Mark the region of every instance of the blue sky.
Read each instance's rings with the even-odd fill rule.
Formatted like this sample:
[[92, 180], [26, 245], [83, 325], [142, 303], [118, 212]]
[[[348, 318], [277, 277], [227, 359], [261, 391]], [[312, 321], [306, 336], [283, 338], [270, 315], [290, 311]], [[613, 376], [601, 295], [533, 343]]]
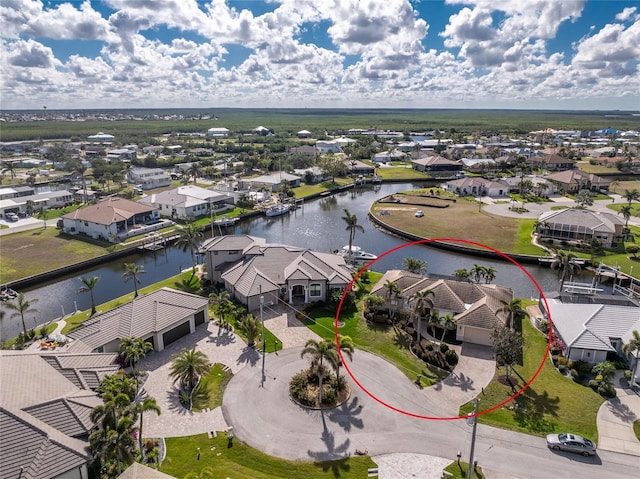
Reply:
[[598, 0], [228, 0], [76, 0], [72, 1], [4, 0], [0, 6], [0, 60], [2, 109], [49, 108], [201, 107], [516, 108], [535, 109], [640, 109], [640, 1]]

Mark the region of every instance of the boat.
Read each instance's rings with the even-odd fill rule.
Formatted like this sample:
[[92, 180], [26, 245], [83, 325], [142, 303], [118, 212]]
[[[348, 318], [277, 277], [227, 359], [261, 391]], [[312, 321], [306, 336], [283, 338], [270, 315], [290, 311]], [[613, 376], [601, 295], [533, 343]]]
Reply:
[[272, 217], [279, 216], [290, 212], [291, 206], [290, 204], [282, 203], [277, 203], [276, 205], [269, 207], [265, 210], [265, 215], [268, 217]]
[[345, 260], [349, 263], [360, 265], [364, 265], [378, 258], [377, 256], [371, 253], [364, 251], [359, 247], [354, 245], [351, 246], [351, 250], [349, 249], [349, 245], [346, 245], [335, 253], [345, 258]]
[[218, 226], [231, 226], [235, 224], [238, 219], [237, 217], [231, 217], [233, 218], [226, 217], [222, 217], [217, 219], [213, 221], [213, 223]]

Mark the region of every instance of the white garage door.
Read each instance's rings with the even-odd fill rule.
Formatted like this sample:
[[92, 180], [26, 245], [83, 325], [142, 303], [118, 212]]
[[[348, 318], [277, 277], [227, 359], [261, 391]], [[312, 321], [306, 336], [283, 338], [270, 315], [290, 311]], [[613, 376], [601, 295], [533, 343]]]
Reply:
[[470, 327], [464, 327], [464, 337], [463, 339], [465, 343], [471, 343], [484, 345], [491, 346], [490, 331], [483, 329]]

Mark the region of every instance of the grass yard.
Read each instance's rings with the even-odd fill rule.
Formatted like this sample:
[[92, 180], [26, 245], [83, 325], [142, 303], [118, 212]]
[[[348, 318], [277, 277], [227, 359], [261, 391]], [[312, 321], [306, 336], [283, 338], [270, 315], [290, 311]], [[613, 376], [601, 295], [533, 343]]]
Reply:
[[396, 180], [405, 179], [409, 180], [416, 179], [427, 179], [431, 178], [431, 176], [410, 167], [398, 166], [392, 166], [390, 167], [380, 167], [375, 170], [376, 174], [383, 179], [392, 179]]
[[610, 187], [610, 190], [623, 196], [626, 190], [632, 191], [633, 189], [640, 190], [640, 180], [626, 180], [622, 181], [613, 181]]
[[192, 412], [200, 412], [206, 408], [213, 409], [222, 405], [223, 394], [226, 386], [233, 376], [231, 371], [224, 372], [222, 364], [216, 363], [212, 367], [208, 374], [202, 377], [197, 389], [193, 395]]
[[107, 254], [107, 248], [99, 245], [73, 239], [67, 236], [61, 236], [51, 220], [49, 227], [16, 233], [2, 237], [2, 246], [0, 254], [0, 283], [5, 283], [33, 275]]
[[[394, 227], [425, 238], [437, 238], [442, 237], [461, 238], [485, 244], [504, 252], [525, 254], [542, 255], [546, 254], [543, 250], [531, 244], [531, 233], [535, 220], [509, 218], [492, 215], [484, 211], [479, 211], [478, 204], [469, 200], [459, 199], [456, 203], [450, 202], [447, 208], [436, 208], [412, 205], [374, 203], [371, 210], [377, 218]], [[422, 209], [426, 215], [421, 218], [415, 218], [414, 214], [417, 209]], [[381, 215], [382, 210], [390, 214]]]
[[[304, 477], [317, 479], [330, 478], [358, 479], [367, 477], [368, 469], [377, 466], [368, 456], [355, 456], [335, 461], [313, 462], [287, 461], [266, 455], [248, 446], [235, 438], [232, 447], [228, 447], [227, 433], [218, 432], [216, 437], [211, 439], [205, 434], [195, 436], [171, 438], [166, 439], [167, 455], [159, 470], [176, 478], [184, 478], [187, 474], [194, 473], [199, 477], [231, 478], [236, 479], [267, 479]], [[200, 458], [198, 461], [198, 448], [200, 452]]]
[[[348, 311], [341, 311], [340, 321], [345, 323], [339, 329], [339, 334], [351, 337], [357, 349], [361, 349], [377, 355], [392, 363], [412, 381], [416, 380], [417, 375], [421, 375], [423, 387], [429, 386], [445, 377], [447, 373], [431, 366], [413, 356], [409, 350], [404, 336], [398, 334], [391, 326], [366, 323], [359, 312], [353, 308]], [[302, 319], [304, 324], [324, 339], [335, 341], [334, 331], [335, 313], [331, 310], [322, 308], [314, 308], [308, 313], [309, 319]]]
[[576, 164], [577, 168], [586, 173], [594, 174], [598, 175], [603, 174], [620, 173], [614, 165], [610, 166], [600, 165], [593, 165], [588, 162], [590, 161], [578, 161]]
[[[458, 479], [467, 479], [468, 463], [460, 461], [460, 463], [454, 461], [443, 470], [447, 472], [452, 475], [446, 477]], [[484, 475], [481, 467], [477, 466], [471, 475], [472, 479], [485, 479], [486, 476]]]
[[[480, 416], [480, 422], [494, 426], [539, 436], [554, 432], [569, 431], [579, 434], [597, 441], [596, 417], [598, 409], [605, 400], [588, 387], [580, 385], [560, 374], [554, 367], [549, 357], [546, 357], [540, 373], [530, 386], [515, 400], [500, 408]], [[523, 321], [523, 332], [525, 339], [524, 358], [522, 366], [515, 365], [513, 376], [521, 387], [532, 378], [544, 355], [547, 341], [546, 337], [532, 326], [529, 321]], [[510, 388], [498, 382], [496, 377], [505, 373], [501, 368], [492, 381], [478, 397], [481, 401], [480, 409], [485, 410], [506, 400], [511, 396]], [[461, 416], [473, 411], [473, 405], [468, 403], [460, 409]]]

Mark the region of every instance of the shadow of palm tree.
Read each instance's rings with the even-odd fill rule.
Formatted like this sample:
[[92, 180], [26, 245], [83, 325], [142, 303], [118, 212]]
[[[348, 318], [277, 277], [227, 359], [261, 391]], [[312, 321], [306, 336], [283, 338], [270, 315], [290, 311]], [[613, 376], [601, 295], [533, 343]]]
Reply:
[[217, 336], [211, 335], [208, 341], [218, 346], [225, 346], [233, 343], [237, 340], [234, 334], [227, 330], [221, 330]]
[[520, 426], [534, 432], [541, 433], [549, 433], [554, 430], [556, 425], [555, 421], [549, 419], [545, 416], [553, 416], [557, 418], [560, 400], [558, 396], [551, 398], [546, 390], [542, 394], [538, 394], [533, 388], [530, 387], [514, 401], [514, 418]]
[[254, 367], [260, 358], [260, 353], [253, 348], [247, 346], [247, 347], [243, 348], [242, 352], [238, 358], [236, 362], [238, 365], [243, 364], [249, 364]]
[[633, 424], [638, 418], [635, 412], [630, 409], [627, 405], [621, 403], [619, 398], [611, 398], [607, 403], [606, 407], [617, 417], [626, 423]]
[[355, 417], [361, 414], [362, 410], [361, 406], [357, 397], [354, 398], [345, 402], [341, 406], [330, 411], [328, 413], [329, 420], [339, 425], [346, 432], [350, 432], [353, 427], [361, 429], [365, 426], [361, 418]]
[[330, 469], [334, 477], [341, 477], [341, 472], [349, 472], [350, 468], [346, 456], [351, 441], [347, 439], [341, 444], [336, 446], [335, 441], [334, 433], [328, 430], [324, 414], [322, 411], [321, 413], [323, 428], [321, 438], [326, 447], [326, 451], [314, 451], [308, 450], [308, 455], [317, 462], [324, 461], [332, 461], [330, 462], [323, 462], [322, 467], [323, 471], [327, 473]]
[[179, 395], [180, 391], [178, 387], [174, 386], [166, 392], [166, 395], [168, 407], [169, 410], [178, 414], [185, 415], [190, 412], [184, 405], [180, 403], [179, 399]]
[[459, 388], [463, 391], [472, 391], [476, 389], [473, 386], [474, 380], [467, 376], [463, 373], [459, 374], [452, 374], [445, 379], [445, 383], [450, 386]]
[[192, 408], [202, 409], [206, 408], [209, 402], [210, 396], [209, 390], [205, 387], [200, 387], [200, 385], [194, 392], [192, 396]]

